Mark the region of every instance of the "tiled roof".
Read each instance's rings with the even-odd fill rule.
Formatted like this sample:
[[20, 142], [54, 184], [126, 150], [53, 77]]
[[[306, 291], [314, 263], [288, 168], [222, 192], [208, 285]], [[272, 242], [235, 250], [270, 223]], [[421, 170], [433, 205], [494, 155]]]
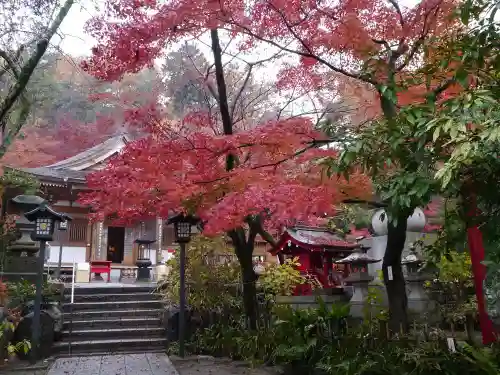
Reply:
[[104, 161], [114, 154], [121, 150], [130, 139], [125, 135], [119, 135], [109, 139], [104, 142], [93, 147], [76, 155], [45, 167], [48, 168], [58, 170], [64, 169], [65, 170], [70, 170], [81, 171], [87, 169], [92, 166]]
[[104, 162], [113, 155], [121, 151], [123, 148], [132, 138], [126, 135], [119, 135], [111, 138], [102, 143], [71, 157], [56, 163], [47, 166], [34, 168], [25, 168], [5, 167], [12, 169], [28, 173], [46, 182], [62, 182], [85, 183], [86, 175], [92, 171], [92, 167]]
[[39, 167], [37, 168], [16, 168], [16, 170], [22, 171], [33, 175], [39, 178], [46, 178], [50, 180], [59, 180], [71, 182], [85, 182], [85, 176], [91, 171], [78, 171], [66, 169], [54, 169], [47, 167]]
[[346, 241], [342, 239], [333, 233], [323, 228], [301, 227], [287, 229], [287, 233], [296, 241], [306, 245], [332, 247], [348, 248], [352, 249], [358, 247], [357, 243]]

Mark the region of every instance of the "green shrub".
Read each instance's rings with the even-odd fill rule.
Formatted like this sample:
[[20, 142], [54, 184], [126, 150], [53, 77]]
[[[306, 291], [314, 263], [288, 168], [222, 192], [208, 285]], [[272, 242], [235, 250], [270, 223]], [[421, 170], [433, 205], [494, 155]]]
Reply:
[[[241, 283], [241, 275], [240, 268], [237, 262], [218, 262], [217, 257], [221, 255], [232, 254], [232, 249], [227, 246], [223, 238], [209, 238], [197, 235], [190, 243], [186, 252], [186, 280], [188, 304], [193, 308], [201, 311], [206, 310], [224, 309], [241, 305], [241, 297], [238, 296]], [[159, 282], [158, 289], [166, 301], [175, 302], [179, 301], [179, 252], [176, 252], [175, 256], [166, 263], [170, 270], [169, 277]]]
[[284, 365], [285, 375], [440, 375], [500, 375], [498, 367], [500, 348], [474, 348], [466, 344], [457, 345], [455, 352], [451, 352], [447, 345], [446, 340], [436, 337], [427, 341], [421, 341], [409, 336], [402, 336], [391, 341], [380, 337], [375, 333], [369, 333], [363, 325], [356, 329], [347, 329], [346, 321], [349, 310], [347, 306], [339, 305], [327, 306], [320, 300], [318, 309], [293, 309], [281, 306], [275, 309], [275, 318], [271, 326], [267, 329], [252, 332], [245, 329], [240, 319], [236, 318], [218, 322], [207, 329], [199, 331], [189, 346], [192, 352], [228, 357], [258, 363]]
[[259, 278], [258, 282], [260, 287], [264, 292], [267, 299], [272, 299], [278, 295], [288, 296], [293, 294], [294, 289], [299, 285], [304, 284], [310, 284], [313, 288], [318, 287], [299, 272], [300, 264], [297, 257], [290, 259], [286, 259], [283, 264], [268, 264], [263, 273]]

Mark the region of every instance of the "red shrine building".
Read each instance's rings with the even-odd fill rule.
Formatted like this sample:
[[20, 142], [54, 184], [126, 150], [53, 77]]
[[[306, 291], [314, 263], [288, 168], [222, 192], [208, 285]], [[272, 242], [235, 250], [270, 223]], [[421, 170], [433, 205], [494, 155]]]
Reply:
[[[286, 230], [282, 235], [275, 249], [271, 250], [271, 254], [279, 257], [284, 260], [287, 259], [297, 258], [300, 264], [299, 269], [304, 276], [313, 278], [323, 288], [342, 288], [341, 280], [347, 277], [350, 271], [349, 265], [339, 264], [335, 264], [335, 262], [346, 257], [359, 247], [359, 244], [355, 241], [344, 240], [329, 230], [324, 228], [302, 227], [294, 227]], [[305, 285], [296, 292], [299, 294], [308, 294], [311, 292], [310, 287]]]

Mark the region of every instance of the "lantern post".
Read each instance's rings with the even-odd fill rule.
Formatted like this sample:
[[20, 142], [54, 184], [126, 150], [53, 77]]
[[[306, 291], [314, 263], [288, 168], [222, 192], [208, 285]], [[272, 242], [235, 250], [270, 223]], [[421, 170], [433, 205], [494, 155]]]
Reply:
[[67, 220], [65, 221], [59, 221], [59, 223], [58, 228], [61, 234], [59, 240], [59, 253], [58, 264], [55, 275], [56, 278], [60, 278], [61, 272], [62, 261], [63, 245], [63, 239], [62, 232], [66, 233], [66, 240], [68, 240], [69, 232], [69, 221]]
[[191, 215], [178, 214], [168, 219], [167, 224], [174, 224], [175, 237], [176, 241], [180, 246], [180, 277], [179, 300], [179, 326], [178, 330], [179, 344], [179, 356], [183, 359], [185, 352], [184, 348], [185, 340], [186, 308], [185, 270], [186, 266], [186, 244], [190, 242], [192, 227], [200, 223], [199, 219]]
[[55, 226], [57, 222], [65, 222], [71, 220], [69, 216], [63, 213], [55, 212], [45, 201], [36, 208], [23, 215], [31, 222], [35, 222], [35, 229], [31, 236], [34, 241], [40, 241], [40, 248], [38, 256], [37, 276], [35, 284], [36, 288], [33, 319], [32, 322], [32, 328], [31, 359], [34, 363], [38, 359], [41, 331], [40, 320], [42, 297], [44, 267], [46, 242], [52, 240]]

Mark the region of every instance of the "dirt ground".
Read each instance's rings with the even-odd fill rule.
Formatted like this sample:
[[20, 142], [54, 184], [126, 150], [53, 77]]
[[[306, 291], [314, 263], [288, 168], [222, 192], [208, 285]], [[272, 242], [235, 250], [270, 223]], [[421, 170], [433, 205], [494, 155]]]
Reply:
[[276, 369], [266, 367], [250, 368], [241, 362], [232, 361], [228, 359], [219, 359], [208, 357], [189, 357], [182, 359], [180, 358], [170, 357], [170, 359], [179, 373], [179, 375], [278, 375], [281, 373]]

